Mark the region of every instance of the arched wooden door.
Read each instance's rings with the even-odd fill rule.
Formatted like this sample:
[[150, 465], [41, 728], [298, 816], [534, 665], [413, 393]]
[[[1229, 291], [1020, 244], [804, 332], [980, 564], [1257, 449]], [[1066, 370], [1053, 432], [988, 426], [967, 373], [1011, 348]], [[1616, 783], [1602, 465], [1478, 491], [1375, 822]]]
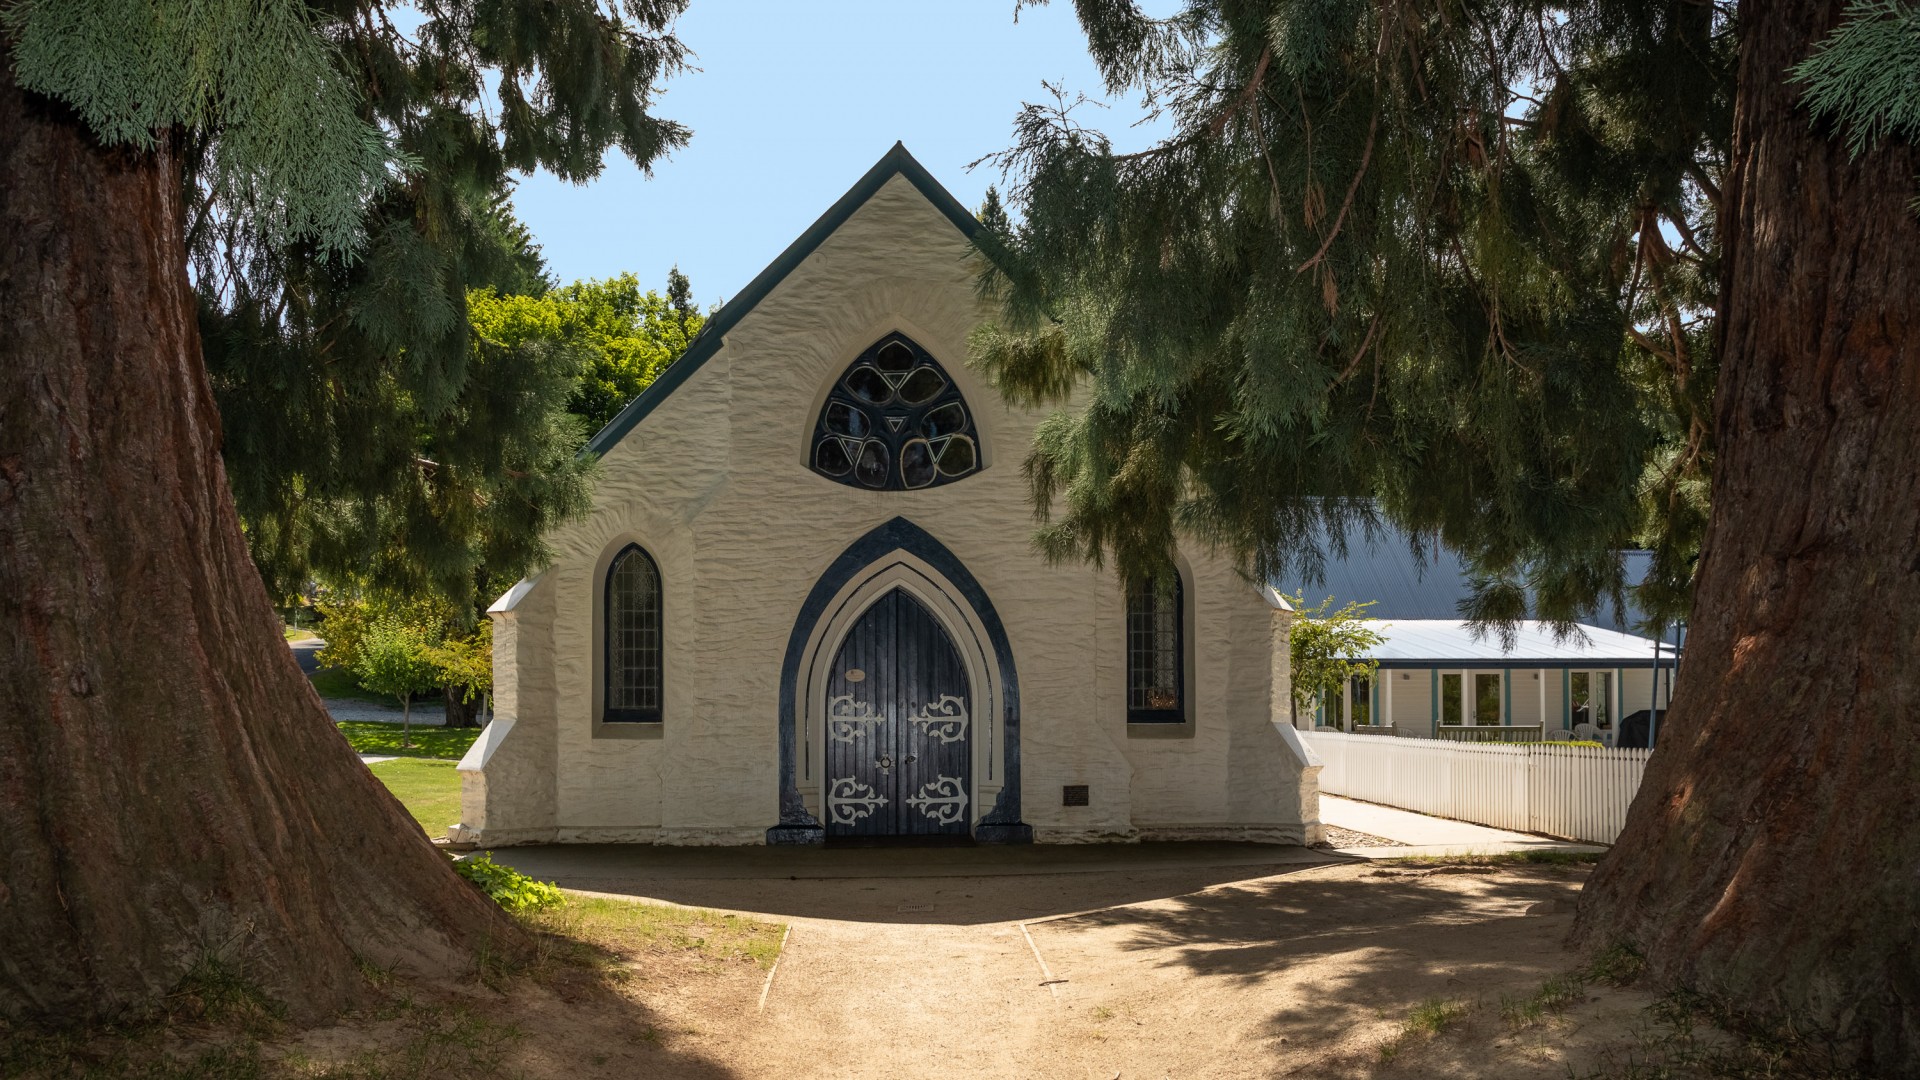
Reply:
[[970, 835], [972, 707], [969, 680], [956, 648], [941, 622], [908, 592], [895, 588], [869, 607], [851, 629], [836, 656], [828, 684], [826, 718], [826, 825], [828, 838], [899, 836], [965, 837]]

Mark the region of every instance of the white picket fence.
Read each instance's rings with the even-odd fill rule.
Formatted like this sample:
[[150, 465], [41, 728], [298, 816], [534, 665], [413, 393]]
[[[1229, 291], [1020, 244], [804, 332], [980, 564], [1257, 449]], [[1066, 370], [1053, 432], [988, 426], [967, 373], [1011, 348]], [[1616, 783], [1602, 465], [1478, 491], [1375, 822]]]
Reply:
[[1322, 792], [1495, 827], [1591, 842], [1612, 843], [1624, 827], [1627, 810], [1639, 787], [1651, 750], [1542, 745], [1481, 744], [1316, 731], [1302, 733], [1324, 764], [1318, 781]]

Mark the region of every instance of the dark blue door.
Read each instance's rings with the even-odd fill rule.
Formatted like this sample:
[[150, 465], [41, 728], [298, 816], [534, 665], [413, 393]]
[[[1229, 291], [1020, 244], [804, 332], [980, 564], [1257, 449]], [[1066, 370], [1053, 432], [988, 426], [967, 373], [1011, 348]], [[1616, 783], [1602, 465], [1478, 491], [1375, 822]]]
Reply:
[[840, 647], [829, 679], [826, 728], [828, 837], [926, 836], [970, 836], [971, 707], [969, 682], [959, 656], [943, 625], [911, 594], [895, 588], [863, 613]]

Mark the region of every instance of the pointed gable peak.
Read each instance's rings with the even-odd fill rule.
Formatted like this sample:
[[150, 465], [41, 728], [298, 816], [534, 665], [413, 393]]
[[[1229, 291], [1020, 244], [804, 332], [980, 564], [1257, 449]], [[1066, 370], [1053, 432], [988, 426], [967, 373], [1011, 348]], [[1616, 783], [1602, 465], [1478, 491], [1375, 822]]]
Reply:
[[969, 239], [981, 229], [981, 223], [898, 141], [854, 185], [742, 290], [709, 319], [682, 356], [669, 365], [648, 387], [587, 443], [582, 454], [598, 457], [612, 448], [642, 419], [717, 352], [726, 334], [764, 299], [787, 275], [859, 210], [896, 175], [903, 177]]

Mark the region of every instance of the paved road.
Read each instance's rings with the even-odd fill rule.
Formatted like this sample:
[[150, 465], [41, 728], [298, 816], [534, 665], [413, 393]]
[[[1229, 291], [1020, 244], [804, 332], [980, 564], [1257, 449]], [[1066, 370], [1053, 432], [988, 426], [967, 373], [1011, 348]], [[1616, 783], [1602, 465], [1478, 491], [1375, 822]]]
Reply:
[[325, 642], [317, 638], [304, 641], [289, 643], [292, 653], [303, 673], [310, 677], [317, 671], [318, 665], [315, 654], [324, 646]]

